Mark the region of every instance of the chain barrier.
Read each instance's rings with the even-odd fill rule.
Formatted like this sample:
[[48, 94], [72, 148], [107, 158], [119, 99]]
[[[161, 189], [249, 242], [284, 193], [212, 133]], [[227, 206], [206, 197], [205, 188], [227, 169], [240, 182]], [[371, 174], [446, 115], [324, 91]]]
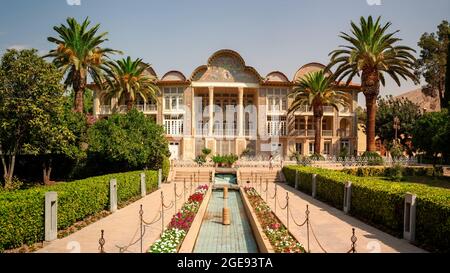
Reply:
[[352, 233], [351, 242], [352, 242], [350, 250], [346, 253], [357, 253], [356, 248], [357, 236], [356, 238], [355, 232], [355, 228], [352, 228]]

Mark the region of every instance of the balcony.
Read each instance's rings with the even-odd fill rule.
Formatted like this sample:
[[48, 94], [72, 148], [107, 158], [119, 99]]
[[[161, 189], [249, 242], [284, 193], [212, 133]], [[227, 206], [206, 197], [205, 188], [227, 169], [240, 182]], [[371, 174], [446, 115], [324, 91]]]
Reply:
[[184, 125], [184, 121], [182, 120], [171, 120], [166, 119], [165, 121], [164, 119], [164, 125], [165, 131], [167, 135], [176, 136], [183, 135], [184, 130], [183, 129]]
[[332, 137], [333, 135], [333, 130], [322, 130], [322, 136], [327, 137]]
[[312, 111], [312, 110], [309, 105], [302, 105], [297, 109], [296, 113], [311, 113]]
[[268, 105], [267, 108], [267, 112], [270, 114], [284, 114], [286, 113], [286, 109], [282, 109], [281, 105]]
[[100, 109], [100, 113], [98, 114], [103, 115], [111, 115], [112, 113], [111, 106], [109, 105], [101, 105], [99, 111]]
[[338, 129], [338, 133], [339, 137], [343, 137], [343, 138], [347, 137], [347, 138], [352, 136], [351, 131], [350, 129]]
[[334, 107], [330, 106], [325, 106], [323, 107], [324, 113], [334, 113]]
[[287, 125], [286, 121], [268, 121], [267, 124], [267, 132], [269, 136], [286, 136], [287, 134]]

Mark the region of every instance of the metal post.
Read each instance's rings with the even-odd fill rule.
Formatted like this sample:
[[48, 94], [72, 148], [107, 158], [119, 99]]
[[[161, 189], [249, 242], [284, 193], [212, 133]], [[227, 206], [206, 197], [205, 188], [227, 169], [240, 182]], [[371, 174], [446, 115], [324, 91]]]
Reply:
[[140, 250], [142, 254], [143, 252], [143, 206], [141, 203], [140, 208], [139, 214], [140, 216]]
[[176, 182], [174, 182], [174, 200], [175, 214], [177, 213], [177, 202], [176, 204], [177, 200], [177, 191]]
[[289, 217], [290, 219], [289, 214], [289, 194], [290, 193], [286, 192], [286, 201], [287, 217], [287, 228], [289, 231]]
[[307, 205], [306, 213], [306, 217], [307, 233], [307, 245], [308, 253], [310, 253], [310, 243], [309, 228], [310, 224], [309, 223], [309, 205]]
[[189, 196], [190, 195], [192, 194], [192, 187], [193, 181], [193, 177], [191, 174], [190, 188]]
[[266, 179], [266, 203], [268, 203], [268, 179]]
[[275, 195], [274, 202], [274, 211], [276, 215], [277, 205], [277, 186], [275, 183], [275, 192], [274, 197]]
[[101, 236], [99, 240], [99, 247], [100, 253], [105, 253], [104, 248], [105, 243], [104, 234], [104, 230], [101, 230]]
[[162, 190], [161, 192], [161, 224], [162, 230], [161, 234], [163, 234], [164, 230], [164, 196]]
[[183, 187], [184, 201], [185, 203], [186, 201], [186, 178], [184, 178]]

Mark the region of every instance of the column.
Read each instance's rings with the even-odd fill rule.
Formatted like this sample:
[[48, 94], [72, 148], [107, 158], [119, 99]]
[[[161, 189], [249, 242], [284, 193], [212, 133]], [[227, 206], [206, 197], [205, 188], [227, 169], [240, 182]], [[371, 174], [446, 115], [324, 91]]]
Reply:
[[208, 135], [212, 137], [213, 136], [214, 120], [214, 87], [208, 87], [209, 91], [209, 127], [209, 131]]
[[98, 117], [100, 113], [100, 103], [99, 92], [98, 90], [94, 90], [94, 96], [93, 109], [93, 113], [94, 117]]
[[[195, 107], [195, 91], [194, 87], [191, 87], [191, 131], [192, 136], [195, 136], [196, 134], [196, 124]], [[202, 114], [200, 113], [199, 113], [200, 115]]]
[[244, 88], [240, 87], [239, 86], [238, 100], [238, 135], [239, 137], [243, 137], [244, 135], [244, 104], [243, 100], [244, 94]]
[[305, 136], [308, 136], [308, 118], [309, 120], [308, 116], [303, 117], [305, 118]]

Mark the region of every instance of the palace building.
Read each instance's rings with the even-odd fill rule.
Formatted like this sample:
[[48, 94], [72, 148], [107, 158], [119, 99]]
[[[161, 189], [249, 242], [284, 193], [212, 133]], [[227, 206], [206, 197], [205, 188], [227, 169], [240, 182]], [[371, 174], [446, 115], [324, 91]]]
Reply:
[[[289, 95], [296, 81], [306, 74], [324, 68], [324, 64], [310, 63], [301, 67], [291, 79], [281, 72], [275, 70], [263, 78], [252, 66], [247, 66], [243, 58], [237, 52], [230, 50], [220, 50], [212, 55], [207, 61], [206, 65], [199, 66], [188, 78], [179, 71], [171, 71], [159, 78], [153, 69], [149, 69], [148, 73], [157, 78], [157, 84], [161, 90], [158, 102], [153, 102], [141, 97], [137, 99], [135, 107], [145, 114], [154, 118], [157, 123], [164, 126], [169, 144], [172, 159], [191, 160], [201, 153], [204, 147], [211, 149], [213, 154], [233, 154], [240, 155], [244, 154], [267, 157], [271, 154], [287, 158], [297, 152], [306, 155], [312, 154], [314, 149], [314, 127], [312, 110], [307, 106], [288, 116], [288, 109], [293, 100]], [[348, 105], [338, 110], [330, 106], [325, 106], [322, 127], [322, 154], [332, 156], [337, 155], [345, 148], [351, 155], [357, 151], [358, 140], [356, 110], [359, 85], [342, 86], [342, 90], [348, 92]], [[126, 112], [125, 97], [107, 99], [103, 90], [94, 90], [94, 117], [104, 118], [115, 112]]]

